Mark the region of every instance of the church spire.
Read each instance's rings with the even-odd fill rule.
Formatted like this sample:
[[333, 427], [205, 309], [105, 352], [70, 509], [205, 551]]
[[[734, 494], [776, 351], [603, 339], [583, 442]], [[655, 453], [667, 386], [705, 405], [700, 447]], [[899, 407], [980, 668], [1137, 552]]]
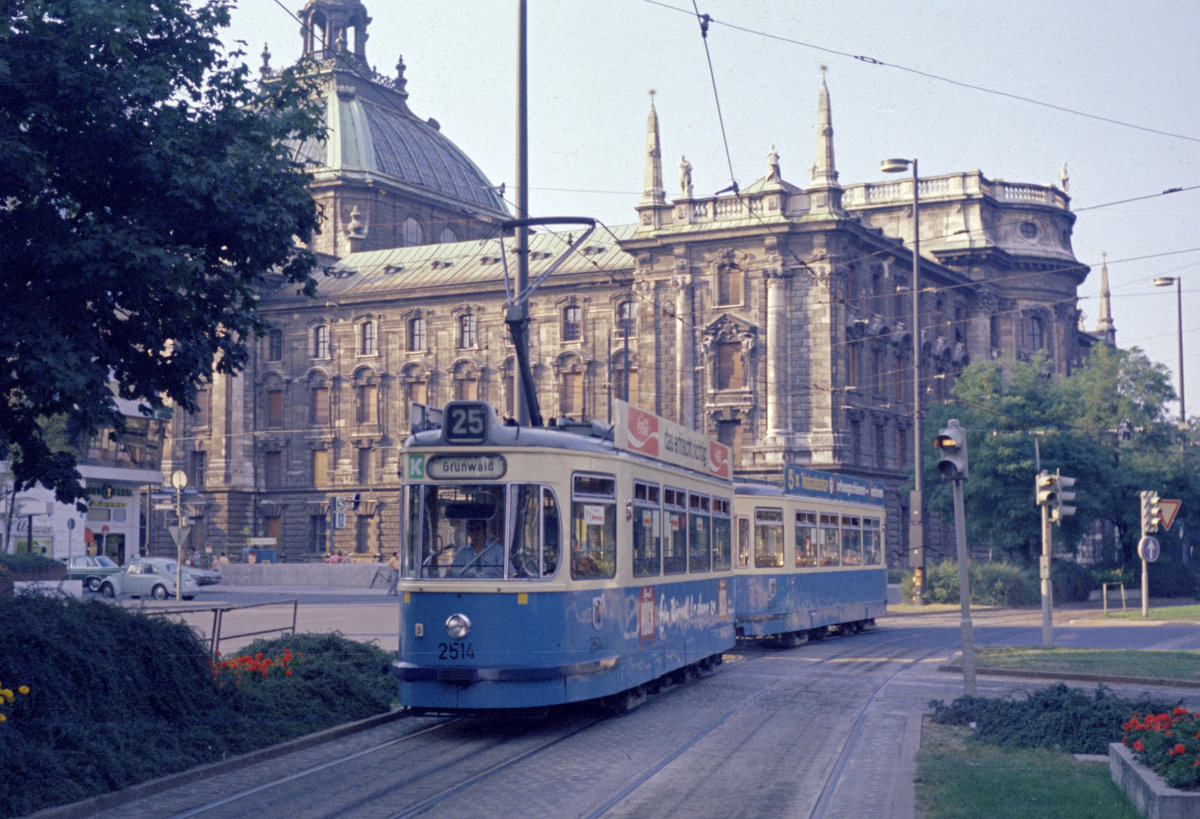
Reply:
[[1097, 325], [1097, 332], [1106, 343], [1115, 346], [1115, 327], [1112, 316], [1111, 307], [1111, 298], [1106, 258], [1107, 254], [1102, 254], [1103, 261], [1101, 271], [1100, 308], [1100, 313]]
[[650, 106], [647, 123], [647, 138], [645, 164], [644, 190], [641, 205], [662, 205], [666, 202], [663, 178], [658, 119], [653, 99], [656, 91], [650, 90]]
[[821, 66], [822, 77], [818, 108], [818, 135], [816, 159], [809, 173], [815, 190], [813, 200], [814, 210], [821, 209], [840, 213], [842, 191], [839, 185], [834, 156], [833, 139], [833, 131], [829, 91], [825, 79], [826, 66]]

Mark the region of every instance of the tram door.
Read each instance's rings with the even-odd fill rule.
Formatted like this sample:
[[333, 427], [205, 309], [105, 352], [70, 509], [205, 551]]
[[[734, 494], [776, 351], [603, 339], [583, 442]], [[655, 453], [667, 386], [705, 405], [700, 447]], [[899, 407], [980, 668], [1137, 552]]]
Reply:
[[737, 567], [744, 568], [750, 566], [751, 530], [749, 518], [744, 516], [737, 516], [736, 521], [737, 555]]

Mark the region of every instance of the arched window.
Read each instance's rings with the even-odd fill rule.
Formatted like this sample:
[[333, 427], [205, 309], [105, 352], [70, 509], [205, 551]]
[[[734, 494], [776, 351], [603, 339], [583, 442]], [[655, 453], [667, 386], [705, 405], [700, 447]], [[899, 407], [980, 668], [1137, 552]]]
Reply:
[[637, 404], [636, 397], [638, 393], [637, 366], [635, 361], [627, 361], [623, 352], [619, 352], [613, 357], [611, 366], [612, 380], [612, 396]]
[[321, 324], [312, 328], [311, 344], [311, 354], [313, 358], [324, 359], [330, 356], [329, 329], [328, 325]]
[[421, 317], [415, 317], [408, 322], [408, 350], [411, 352], [424, 352], [427, 348], [427, 327], [425, 318]]
[[578, 341], [581, 337], [581, 309], [575, 305], [567, 305], [562, 312], [562, 323], [561, 336], [563, 341]]
[[411, 246], [423, 244], [423, 231], [420, 224], [416, 219], [410, 217], [404, 221], [403, 230], [403, 241], [405, 246]]
[[477, 324], [476, 316], [471, 313], [463, 314], [459, 319], [459, 348], [466, 349], [472, 349], [478, 347]]
[[1026, 335], [1025, 344], [1025, 350], [1029, 352], [1035, 352], [1044, 348], [1044, 328], [1041, 317], [1036, 315], [1027, 317], [1025, 324]]
[[416, 365], [411, 365], [403, 370], [400, 377], [403, 418], [403, 427], [407, 429], [410, 416], [410, 405], [414, 402], [425, 404], [429, 403], [428, 386], [428, 375], [424, 369]]
[[328, 426], [330, 422], [330, 391], [324, 381], [314, 381], [310, 389], [310, 425], [315, 426]]
[[377, 324], [373, 321], [369, 320], [364, 322], [360, 326], [360, 355], [368, 356], [377, 354]]
[[616, 333], [619, 338], [632, 337], [636, 335], [636, 304], [632, 301], [625, 301], [618, 305], [617, 314], [617, 322]]
[[467, 362], [461, 362], [454, 367], [452, 375], [453, 383], [453, 400], [478, 400], [480, 396], [478, 368]]

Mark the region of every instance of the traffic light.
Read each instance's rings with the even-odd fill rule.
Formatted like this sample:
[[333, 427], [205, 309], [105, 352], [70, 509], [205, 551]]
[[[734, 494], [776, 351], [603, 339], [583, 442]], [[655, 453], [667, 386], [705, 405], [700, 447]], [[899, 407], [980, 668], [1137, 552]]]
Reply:
[[1075, 506], [1069, 503], [1075, 499], [1076, 495], [1075, 491], [1065, 491], [1073, 487], [1077, 479], [1061, 475], [1056, 470], [1055, 479], [1055, 487], [1056, 491], [1050, 516], [1050, 520], [1062, 523], [1062, 519], [1075, 514], [1076, 510]]
[[1157, 492], [1144, 490], [1140, 492], [1141, 510], [1141, 522], [1143, 534], [1150, 534], [1158, 531], [1162, 519], [1160, 502]]
[[938, 469], [945, 480], [962, 480], [968, 477], [968, 461], [965, 430], [956, 419], [951, 419], [948, 426], [940, 429], [933, 443], [939, 451]]
[[1036, 504], [1039, 506], [1052, 506], [1055, 500], [1057, 493], [1057, 488], [1056, 475], [1052, 474], [1044, 470], [1037, 474], [1035, 481], [1036, 497]]

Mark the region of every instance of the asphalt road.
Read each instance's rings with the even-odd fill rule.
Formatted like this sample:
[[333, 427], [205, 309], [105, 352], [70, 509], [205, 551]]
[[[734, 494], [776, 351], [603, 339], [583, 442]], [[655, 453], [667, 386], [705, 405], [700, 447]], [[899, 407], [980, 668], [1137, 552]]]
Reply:
[[[784, 650], [758, 645], [738, 648], [715, 673], [660, 693], [634, 712], [612, 718], [585, 708], [561, 709], [542, 720], [517, 722], [405, 718], [336, 740], [175, 787], [95, 815], [117, 817], [286, 815], [291, 816], [601, 816], [646, 817], [911, 816], [920, 719], [932, 699], [950, 700], [962, 693], [962, 676], [938, 669], [957, 653], [960, 634], [957, 613], [886, 618], [875, 631]], [[1200, 626], [1185, 623], [1102, 625], [1062, 609], [1056, 615], [1055, 645], [1089, 647], [1200, 649]], [[380, 636], [397, 609], [389, 599], [350, 602], [325, 595], [301, 604], [303, 621], [358, 624], [358, 633]], [[1041, 645], [1040, 611], [984, 611], [973, 614], [978, 645]], [[996, 697], [1045, 682], [980, 676], [979, 694]], [[1200, 689], [1156, 689], [1155, 693], [1200, 708]], [[1139, 688], [1111, 686], [1131, 697]]]

